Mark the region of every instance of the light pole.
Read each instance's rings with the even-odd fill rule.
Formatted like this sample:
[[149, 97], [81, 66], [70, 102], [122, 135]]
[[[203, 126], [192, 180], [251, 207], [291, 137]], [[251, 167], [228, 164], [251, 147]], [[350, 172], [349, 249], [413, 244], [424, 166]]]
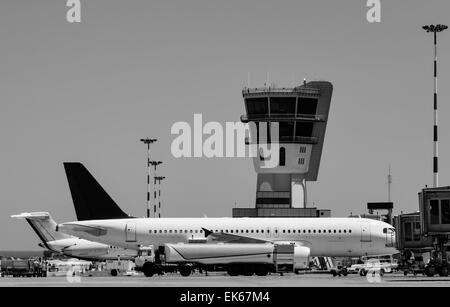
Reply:
[[150, 144], [151, 144], [157, 141], [157, 139], [154, 139], [147, 138], [143, 139], [140, 139], [140, 141], [147, 145], [147, 218], [151, 217], [150, 216], [150, 209], [151, 205], [150, 200], [150, 173], [151, 169], [150, 160]]
[[153, 166], [154, 166], [154, 216], [156, 219], [156, 200], [157, 196], [156, 189], [156, 178], [157, 174], [156, 170], [158, 165], [162, 164], [162, 161], [150, 161], [149, 164]]
[[161, 218], [161, 181], [165, 179], [167, 177], [161, 176], [157, 176], [156, 175], [155, 180], [158, 181], [158, 200], [159, 206], [158, 213], [158, 217]]
[[433, 161], [433, 187], [437, 187], [439, 185], [438, 180], [438, 121], [437, 98], [437, 33], [446, 30], [448, 27], [445, 25], [438, 24], [436, 25], [428, 25], [421, 27], [428, 33], [434, 33], [434, 51], [435, 55], [434, 60], [434, 125], [433, 138], [434, 146], [433, 150], [434, 154]]

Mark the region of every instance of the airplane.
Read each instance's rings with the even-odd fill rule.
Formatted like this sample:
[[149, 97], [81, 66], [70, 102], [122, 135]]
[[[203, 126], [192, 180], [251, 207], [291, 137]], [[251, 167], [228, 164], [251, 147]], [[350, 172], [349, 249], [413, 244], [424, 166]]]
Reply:
[[[239, 252], [243, 255], [248, 252], [244, 245], [253, 246], [257, 244], [289, 244], [301, 247], [312, 257], [318, 256], [333, 257], [353, 257], [395, 254], [395, 227], [381, 221], [361, 218], [228, 218], [125, 218], [117, 219], [77, 221], [58, 224], [55, 231], [73, 235], [85, 239], [134, 250], [138, 250], [143, 246], [156, 246], [159, 250], [169, 244], [182, 244], [203, 242], [207, 245], [198, 244], [194, 246], [198, 251], [197, 256], [191, 256], [188, 260], [201, 262], [201, 258], [207, 258], [207, 255], [199, 256], [204, 248], [210, 248], [212, 244], [223, 244], [216, 246], [221, 248], [225, 244], [234, 244], [233, 255], [223, 255], [223, 260], [239, 257]], [[106, 192], [99, 186], [91, 187], [90, 192], [107, 199]], [[178, 252], [182, 258], [187, 259], [182, 252]], [[216, 254], [213, 258], [222, 258]], [[89, 197], [82, 192], [81, 196]]]
[[57, 224], [52, 218], [50, 214], [46, 212], [33, 212], [29, 213], [23, 213], [11, 216], [12, 218], [21, 219], [25, 219], [42, 241], [39, 246], [54, 252], [62, 254], [69, 257], [73, 257], [84, 260], [95, 260], [102, 261], [104, 260], [131, 259], [137, 256], [137, 251], [106, 244], [91, 241], [55, 231]]
[[[137, 256], [136, 251], [105, 244], [89, 241], [55, 231], [57, 223], [52, 218], [50, 214], [46, 212], [31, 212], [11, 216], [12, 218], [25, 219], [36, 233], [42, 242], [39, 246], [54, 252], [60, 253], [70, 257], [87, 260], [114, 260], [119, 258], [124, 260], [133, 258]], [[78, 163], [64, 163], [64, 167], [72, 197], [77, 219], [81, 221], [94, 219], [123, 218], [130, 218], [130, 216], [121, 210], [114, 201], [103, 189], [82, 164]]]

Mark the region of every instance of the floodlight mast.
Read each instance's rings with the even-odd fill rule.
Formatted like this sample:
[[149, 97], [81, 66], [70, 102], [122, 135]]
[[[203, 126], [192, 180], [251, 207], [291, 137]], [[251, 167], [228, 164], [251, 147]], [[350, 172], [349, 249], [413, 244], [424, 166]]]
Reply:
[[434, 96], [433, 100], [434, 100], [433, 106], [434, 110], [434, 115], [433, 138], [433, 187], [439, 187], [438, 168], [438, 119], [437, 96], [437, 80], [438, 82], [437, 75], [437, 33], [444, 31], [448, 28], [446, 25], [438, 24], [436, 25], [426, 25], [422, 27], [427, 33], [433, 33], [434, 37]]

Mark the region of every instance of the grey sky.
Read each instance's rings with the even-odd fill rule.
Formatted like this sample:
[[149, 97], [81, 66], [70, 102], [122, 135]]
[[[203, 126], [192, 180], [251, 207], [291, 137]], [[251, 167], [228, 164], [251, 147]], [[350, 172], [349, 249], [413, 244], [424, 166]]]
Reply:
[[[160, 173], [168, 178], [163, 183], [163, 216], [230, 216], [235, 202], [240, 206], [254, 206], [256, 178], [250, 159], [174, 159], [170, 152], [171, 137], [170, 128], [175, 121], [193, 122], [193, 113], [202, 113], [204, 121], [237, 121], [244, 112], [241, 90], [250, 71], [253, 86], [262, 85], [269, 71], [273, 82], [287, 87], [306, 78], [330, 80], [335, 86], [318, 183], [309, 183], [309, 201], [322, 208], [332, 209], [334, 217], [363, 212], [367, 201], [385, 200], [387, 196], [386, 176], [389, 162], [393, 171], [392, 195], [397, 212], [418, 210], [417, 191], [426, 184], [432, 185], [432, 64], [433, 56], [432, 37], [420, 29], [426, 23], [448, 23], [449, 0], [412, 0], [382, 1], [382, 23], [370, 25], [366, 20], [366, 1], [332, 0], [285, 1], [215, 0], [144, 1], [82, 0], [82, 23], [70, 25], [65, 19], [65, 1], [40, 0], [36, 1], [9, 0], [0, 2], [0, 134], [1, 146], [0, 173], [0, 249], [30, 249], [36, 247], [38, 239], [25, 223], [8, 218], [12, 214], [28, 211], [49, 211], [58, 222], [76, 219], [62, 165], [62, 161], [82, 161], [124, 210], [137, 216], [145, 215], [146, 170], [145, 166], [146, 152], [138, 138], [150, 136], [160, 140], [153, 148], [153, 157], [165, 161]], [[440, 185], [450, 185], [450, 90], [448, 86], [450, 75], [450, 32], [440, 35], [440, 94], [439, 99]]]

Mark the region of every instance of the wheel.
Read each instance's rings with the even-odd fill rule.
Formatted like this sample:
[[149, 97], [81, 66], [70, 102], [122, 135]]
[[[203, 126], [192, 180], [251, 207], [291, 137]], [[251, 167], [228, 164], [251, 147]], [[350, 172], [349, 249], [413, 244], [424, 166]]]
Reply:
[[[408, 272], [405, 270], [403, 273], [404, 276], [407, 276]], [[414, 274], [415, 274], [415, 273], [414, 272]]]
[[336, 271], [334, 270], [331, 272], [334, 278], [335, 277], [338, 275]]
[[343, 269], [342, 272], [342, 274], [345, 278], [348, 274], [348, 273], [347, 269]]
[[118, 275], [118, 271], [116, 269], [112, 269], [111, 271], [111, 275], [115, 277], [116, 276]]
[[384, 268], [383, 270], [382, 268], [379, 273], [381, 277], [384, 276], [385, 272]]
[[260, 266], [255, 269], [255, 274], [258, 276], [267, 276], [269, 272], [268, 268], [265, 266]]
[[241, 273], [245, 276], [252, 276], [254, 274], [254, 270], [251, 268], [244, 268], [243, 272]]
[[190, 276], [192, 271], [191, 267], [184, 265], [179, 267], [179, 271], [182, 276], [186, 277]]
[[362, 276], [366, 276], [367, 274], [367, 272], [363, 269], [361, 269], [359, 273], [361, 277]]
[[442, 267], [439, 273], [440, 276], [443, 277], [447, 277], [449, 274], [448, 268], [446, 265]]
[[152, 277], [155, 273], [155, 267], [153, 263], [147, 262], [145, 263], [144, 264], [142, 270], [143, 271], [145, 276], [148, 277]]
[[238, 276], [240, 272], [240, 270], [239, 266], [235, 265], [232, 264], [227, 267], [227, 273], [231, 276]]
[[426, 267], [424, 272], [427, 277], [433, 277], [435, 275], [436, 271], [434, 266], [428, 266]]

